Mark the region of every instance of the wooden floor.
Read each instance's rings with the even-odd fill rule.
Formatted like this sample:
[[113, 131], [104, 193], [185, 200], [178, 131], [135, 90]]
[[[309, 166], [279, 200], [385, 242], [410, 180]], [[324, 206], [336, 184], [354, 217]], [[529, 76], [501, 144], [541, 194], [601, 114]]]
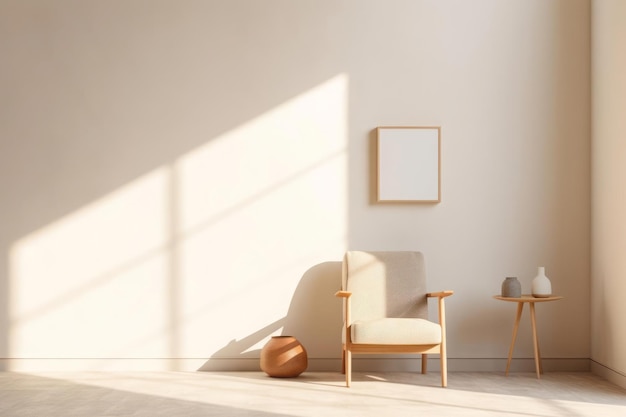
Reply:
[[341, 373], [305, 373], [294, 379], [275, 379], [256, 372], [217, 373], [213, 372], [57, 373], [33, 374], [2, 372], [0, 376], [0, 417], [32, 416], [42, 417], [101, 416], [257, 416], [261, 417], [298, 416], [330, 417], [337, 416], [536, 416], [600, 417], [611, 416], [626, 417], [626, 391], [590, 373], [547, 373], [538, 381], [533, 373], [513, 373], [507, 377], [502, 373], [449, 373], [449, 387], [445, 389], [439, 387], [439, 374], [434, 372], [426, 375], [411, 373], [354, 373], [352, 388], [345, 388]]

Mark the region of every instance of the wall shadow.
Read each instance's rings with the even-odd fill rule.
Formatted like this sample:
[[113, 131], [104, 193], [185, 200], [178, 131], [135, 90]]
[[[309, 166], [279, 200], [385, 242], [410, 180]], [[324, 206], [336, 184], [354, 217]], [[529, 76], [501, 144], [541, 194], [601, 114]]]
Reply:
[[342, 302], [333, 295], [341, 288], [342, 263], [338, 261], [330, 261], [315, 265], [305, 272], [294, 293], [286, 318], [282, 334], [295, 336], [306, 348], [310, 358], [319, 358], [340, 357], [341, 347], [342, 312]]
[[[309, 360], [314, 359], [328, 359], [340, 356], [341, 348], [341, 331], [342, 321], [341, 302], [333, 295], [341, 287], [341, 273], [342, 263], [337, 261], [330, 261], [318, 264], [312, 267], [305, 272], [300, 280], [292, 297], [286, 316], [241, 339], [234, 340], [213, 354], [210, 359], [200, 367], [198, 371], [221, 371], [232, 370], [232, 364], [229, 360], [247, 359], [248, 363], [244, 365], [245, 369], [260, 369], [258, 364], [261, 348], [252, 348], [274, 334], [294, 336], [300, 341], [307, 351]], [[222, 359], [227, 359], [228, 363], [220, 363]]]
[[[282, 318], [255, 332], [241, 339], [232, 339], [227, 345], [220, 349], [211, 356], [212, 359], [254, 358], [258, 358], [259, 349], [251, 349], [258, 343], [283, 327], [286, 318]], [[201, 368], [198, 370], [211, 370], [215, 368], [207, 363]]]
[[[7, 253], [8, 249], [0, 245], [0, 358], [7, 358], [9, 353], [9, 336], [8, 331], [4, 330], [9, 328], [9, 297], [10, 289], [8, 279], [8, 260]], [[4, 361], [0, 360], [0, 372], [6, 371], [7, 365]]]

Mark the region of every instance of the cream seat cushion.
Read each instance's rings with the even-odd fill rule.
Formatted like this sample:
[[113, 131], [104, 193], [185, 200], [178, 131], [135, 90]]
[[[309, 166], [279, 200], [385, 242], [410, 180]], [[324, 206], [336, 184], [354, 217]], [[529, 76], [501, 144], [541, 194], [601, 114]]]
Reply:
[[424, 319], [414, 318], [383, 318], [372, 320], [362, 320], [353, 322], [351, 326], [351, 333], [352, 343], [361, 344], [424, 345], [437, 344], [441, 343], [441, 326], [437, 323], [432, 322]]

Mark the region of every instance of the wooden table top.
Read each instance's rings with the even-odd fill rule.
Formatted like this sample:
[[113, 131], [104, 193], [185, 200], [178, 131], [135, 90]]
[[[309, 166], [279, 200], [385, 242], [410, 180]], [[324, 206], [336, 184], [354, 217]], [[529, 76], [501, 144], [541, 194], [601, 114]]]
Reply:
[[555, 301], [564, 298], [563, 296], [552, 295], [548, 297], [535, 297], [529, 294], [525, 294], [520, 297], [504, 297], [500, 295], [494, 295], [493, 298], [504, 301], [519, 302], [540, 302]]

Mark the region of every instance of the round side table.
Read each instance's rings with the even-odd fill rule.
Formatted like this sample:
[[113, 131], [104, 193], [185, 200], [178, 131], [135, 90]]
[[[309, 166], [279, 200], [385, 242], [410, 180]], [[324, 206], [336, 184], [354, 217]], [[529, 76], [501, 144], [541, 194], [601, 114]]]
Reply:
[[517, 333], [524, 304], [528, 303], [530, 307], [531, 322], [533, 338], [534, 353], [535, 365], [537, 377], [540, 379], [543, 372], [536, 326], [535, 303], [546, 302], [561, 300], [563, 296], [535, 297], [526, 294], [519, 297], [503, 297], [499, 295], [492, 296], [496, 299], [504, 301], [517, 302], [517, 312], [513, 330], [512, 340], [509, 351], [505, 375], [508, 375]]

